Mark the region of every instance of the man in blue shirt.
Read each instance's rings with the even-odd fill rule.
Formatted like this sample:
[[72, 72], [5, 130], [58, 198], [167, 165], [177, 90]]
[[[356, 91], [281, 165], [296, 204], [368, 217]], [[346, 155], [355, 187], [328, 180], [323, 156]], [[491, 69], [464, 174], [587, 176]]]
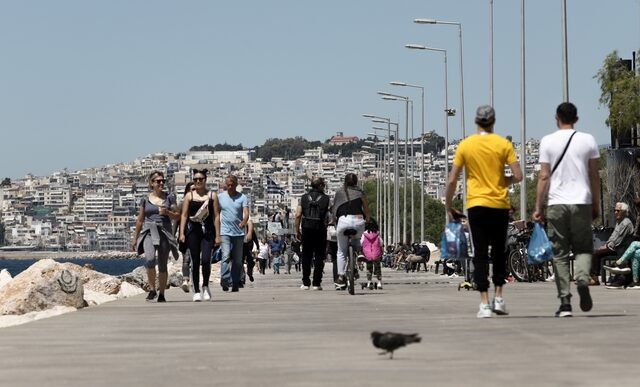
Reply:
[[245, 233], [245, 228], [249, 219], [248, 201], [246, 196], [236, 190], [238, 184], [237, 177], [233, 175], [228, 175], [225, 180], [226, 191], [218, 195], [220, 213], [218, 218], [220, 224], [216, 225], [220, 230], [222, 251], [221, 274], [221, 287], [226, 292], [231, 284], [232, 292], [238, 292], [241, 283], [242, 261], [243, 246]]

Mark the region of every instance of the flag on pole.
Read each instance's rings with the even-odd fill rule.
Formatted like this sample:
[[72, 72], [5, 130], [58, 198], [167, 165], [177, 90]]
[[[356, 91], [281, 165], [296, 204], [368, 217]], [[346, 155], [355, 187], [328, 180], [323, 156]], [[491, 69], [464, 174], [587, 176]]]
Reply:
[[277, 183], [268, 176], [266, 176], [267, 182], [267, 193], [272, 194], [279, 194], [284, 197], [285, 192]]

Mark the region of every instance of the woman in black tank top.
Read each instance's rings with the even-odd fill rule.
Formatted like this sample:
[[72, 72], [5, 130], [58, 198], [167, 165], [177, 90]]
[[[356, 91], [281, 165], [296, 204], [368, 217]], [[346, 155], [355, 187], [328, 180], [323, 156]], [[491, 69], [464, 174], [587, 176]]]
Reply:
[[[182, 209], [180, 232], [180, 242], [186, 242], [191, 258], [191, 273], [194, 302], [211, 300], [211, 293], [209, 287], [209, 283], [211, 271], [211, 258], [217, 237], [219, 237], [219, 230], [214, 229], [214, 217], [218, 212], [218, 200], [216, 194], [207, 190], [206, 185], [207, 170], [194, 170], [193, 174], [194, 190], [185, 196]], [[200, 267], [202, 267], [203, 283], [200, 291]]]

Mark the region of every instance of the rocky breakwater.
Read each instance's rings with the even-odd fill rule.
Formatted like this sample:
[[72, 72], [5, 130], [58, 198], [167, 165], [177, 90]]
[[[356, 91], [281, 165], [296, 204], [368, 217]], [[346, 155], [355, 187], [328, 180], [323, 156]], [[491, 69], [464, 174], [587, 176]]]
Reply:
[[0, 273], [0, 327], [14, 325], [38, 319], [72, 311], [85, 307], [138, 294], [145, 292], [141, 288], [112, 276], [97, 272], [88, 267], [81, 266], [71, 263], [59, 263], [51, 259], [45, 259], [37, 262], [12, 279], [6, 270]]

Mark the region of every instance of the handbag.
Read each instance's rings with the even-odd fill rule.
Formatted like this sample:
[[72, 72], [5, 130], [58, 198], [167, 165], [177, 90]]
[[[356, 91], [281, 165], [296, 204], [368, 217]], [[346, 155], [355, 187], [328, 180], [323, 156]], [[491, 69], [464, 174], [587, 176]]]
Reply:
[[190, 220], [197, 223], [203, 223], [205, 220], [209, 215], [208, 205], [210, 200], [211, 200], [211, 196], [209, 192], [208, 198], [201, 206], [198, 210], [194, 215], [189, 217]]
[[532, 265], [538, 265], [547, 262], [553, 258], [552, 246], [545, 231], [539, 223], [535, 223], [533, 232], [527, 248], [528, 263]]

